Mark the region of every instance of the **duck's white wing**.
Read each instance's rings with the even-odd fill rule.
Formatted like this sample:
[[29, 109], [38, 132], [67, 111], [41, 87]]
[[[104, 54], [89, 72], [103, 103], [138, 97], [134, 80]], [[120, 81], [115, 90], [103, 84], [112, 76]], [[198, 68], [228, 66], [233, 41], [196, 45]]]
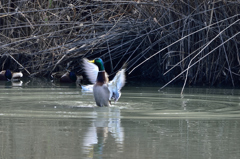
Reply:
[[120, 70], [116, 75], [113, 80], [114, 80], [118, 81], [116, 82], [117, 84], [117, 89], [120, 90], [121, 90], [121, 89], [125, 84], [126, 77], [125, 76], [125, 68], [124, 68]]
[[120, 70], [115, 76], [112, 81], [109, 82], [108, 87], [110, 92], [109, 101], [112, 97], [115, 101], [118, 101], [119, 97], [120, 99], [121, 93], [120, 91], [121, 89], [125, 84], [126, 77], [125, 76], [125, 68], [124, 68]]
[[88, 60], [89, 59], [83, 58], [83, 68], [89, 80], [92, 84], [95, 84], [96, 82], [97, 77], [99, 70], [97, 66], [95, 64], [88, 62]]

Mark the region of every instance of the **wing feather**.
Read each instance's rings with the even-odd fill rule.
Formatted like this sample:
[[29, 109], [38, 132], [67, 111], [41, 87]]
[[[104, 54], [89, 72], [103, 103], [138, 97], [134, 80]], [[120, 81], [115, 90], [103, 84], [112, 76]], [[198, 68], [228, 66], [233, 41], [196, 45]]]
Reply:
[[92, 84], [95, 84], [96, 82], [97, 77], [99, 70], [97, 66], [95, 64], [88, 62], [88, 60], [89, 59], [83, 58], [83, 68], [89, 80]]
[[108, 85], [108, 88], [110, 92], [109, 100], [111, 100], [111, 98], [114, 98], [115, 101], [118, 101], [119, 97], [120, 99], [121, 93], [120, 91], [121, 89], [125, 84], [126, 79], [125, 74], [125, 68], [124, 68], [122, 69], [117, 73], [113, 79], [113, 80], [110, 81]]
[[124, 68], [119, 71], [117, 73], [111, 82], [115, 83], [116, 86], [119, 91], [125, 84], [126, 79], [125, 72], [125, 68]]
[[119, 91], [125, 84], [126, 78], [125, 73], [125, 69], [122, 69], [122, 70], [118, 72], [118, 77], [119, 75], [117, 82], [117, 87]]

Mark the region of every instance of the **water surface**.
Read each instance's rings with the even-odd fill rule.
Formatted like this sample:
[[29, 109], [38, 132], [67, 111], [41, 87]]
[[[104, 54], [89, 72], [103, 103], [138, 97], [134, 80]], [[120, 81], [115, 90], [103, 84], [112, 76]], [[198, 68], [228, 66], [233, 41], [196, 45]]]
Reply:
[[78, 86], [73, 85], [61, 85], [52, 83], [48, 81], [41, 82], [32, 80], [23, 83], [21, 87], [10, 84], [12, 83], [0, 82], [0, 158], [17, 158], [21, 159], [40, 158], [56, 158], [60, 159], [73, 158], [144, 158], [163, 158], [176, 159], [197, 158], [238, 159], [240, 156], [240, 108], [239, 99], [240, 91], [236, 89], [192, 88], [186, 88], [184, 96], [180, 96], [181, 88], [173, 87], [158, 91], [159, 87], [135, 87], [127, 86], [122, 89], [122, 96], [118, 102], [109, 107], [105, 107], [101, 108], [96, 106], [91, 92], [82, 92]]

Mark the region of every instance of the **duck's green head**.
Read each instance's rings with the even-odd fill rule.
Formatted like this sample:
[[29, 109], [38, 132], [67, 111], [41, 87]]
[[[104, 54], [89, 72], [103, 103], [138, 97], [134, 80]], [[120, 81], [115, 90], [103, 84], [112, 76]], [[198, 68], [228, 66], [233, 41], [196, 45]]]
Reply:
[[88, 61], [97, 65], [99, 69], [99, 71], [104, 71], [105, 70], [104, 65], [104, 64], [101, 58], [97, 58], [91, 61]]
[[12, 76], [12, 74], [10, 70], [8, 68], [5, 73], [5, 77], [9, 80], [11, 80]]

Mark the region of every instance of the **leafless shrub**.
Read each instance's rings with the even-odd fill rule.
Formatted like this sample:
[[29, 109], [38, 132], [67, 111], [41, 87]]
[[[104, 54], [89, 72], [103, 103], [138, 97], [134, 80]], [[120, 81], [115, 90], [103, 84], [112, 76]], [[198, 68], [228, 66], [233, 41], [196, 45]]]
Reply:
[[224, 82], [231, 82], [233, 86], [238, 82], [240, 61], [239, 56], [239, 26], [240, 28], [239, 15], [240, 5], [238, 0], [224, 1], [205, 1], [199, 0], [191, 1], [187, 0], [183, 1], [168, 0], [160, 1], [110, 1], [106, 0], [98, 1], [91, 1], [87, 0], [77, 1], [70, 0], [66, 1], [60, 0], [56, 1], [52, 0], [43, 1], [43, 0], [32, 1], [20, 0], [3, 0], [0, 5], [0, 36], [1, 44], [0, 48], [1, 64], [2, 69], [9, 67], [16, 69], [20, 68], [25, 70], [31, 75], [47, 75], [53, 71], [62, 70], [66, 67], [68, 62], [72, 61], [71, 65], [77, 71], [81, 72], [81, 61], [82, 57], [94, 58], [95, 57], [102, 57], [106, 63], [110, 72], [114, 72], [118, 70], [124, 62], [128, 62], [128, 67], [129, 77], [138, 76], [143, 76], [152, 80], [164, 82], [168, 84], [176, 80], [191, 84], [196, 84], [203, 83], [209, 85], [213, 85]]

